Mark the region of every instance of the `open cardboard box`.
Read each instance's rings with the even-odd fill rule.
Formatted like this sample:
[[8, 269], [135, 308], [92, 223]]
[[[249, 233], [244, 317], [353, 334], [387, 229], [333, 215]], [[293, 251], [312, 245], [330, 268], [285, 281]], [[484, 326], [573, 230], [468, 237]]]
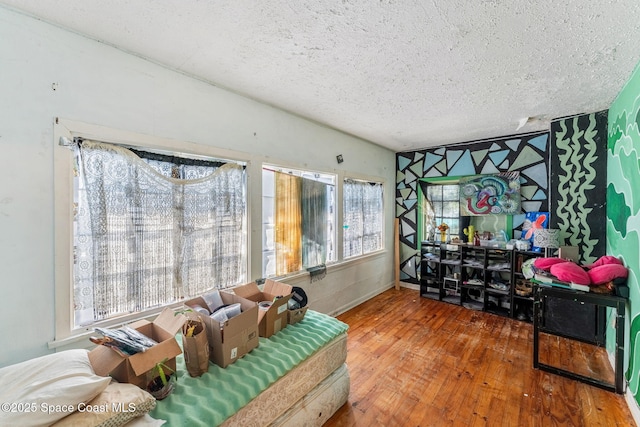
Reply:
[[162, 362], [171, 369], [175, 371], [176, 367], [176, 358], [182, 351], [175, 338], [175, 334], [179, 331], [186, 320], [185, 315], [175, 314], [173, 310], [166, 308], [152, 322], [141, 320], [127, 325], [159, 343], [143, 352], [128, 356], [123, 356], [112, 349], [103, 345], [99, 345], [89, 352], [89, 359], [97, 375], [104, 376], [111, 376], [119, 381], [133, 384], [145, 390], [151, 378], [151, 372], [158, 362]]
[[236, 295], [253, 302], [257, 304], [264, 301], [268, 301], [272, 302], [271, 306], [268, 310], [258, 309], [258, 330], [261, 337], [267, 338], [278, 332], [286, 327], [288, 323], [288, 302], [292, 293], [292, 286], [275, 281], [270, 279], [266, 279], [262, 292], [255, 282], [234, 288], [233, 289]]
[[293, 310], [288, 310], [288, 322], [289, 324], [293, 324], [297, 323], [303, 319], [308, 309], [308, 304], [307, 306]]
[[[198, 312], [200, 319], [205, 323], [209, 347], [209, 357], [212, 362], [223, 368], [234, 362], [257, 347], [259, 343], [257, 320], [258, 316], [258, 307], [253, 303], [230, 293], [220, 292], [221, 299], [225, 305], [237, 303], [241, 303], [241, 314], [231, 318], [222, 324], [208, 315]], [[192, 307], [208, 307], [202, 296], [184, 302], [187, 306]]]
[[[308, 300], [306, 294], [302, 288], [296, 287], [292, 287], [292, 295], [289, 302], [294, 302], [293, 305], [299, 308], [294, 309], [289, 308], [288, 313], [288, 324], [295, 324], [303, 319], [308, 309]], [[300, 305], [304, 304], [304, 306]]]

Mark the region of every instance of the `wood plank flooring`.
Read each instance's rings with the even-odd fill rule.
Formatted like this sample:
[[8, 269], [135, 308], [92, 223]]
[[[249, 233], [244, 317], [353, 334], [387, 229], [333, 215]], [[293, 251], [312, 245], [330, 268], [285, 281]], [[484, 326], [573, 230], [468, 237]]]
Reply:
[[[531, 324], [420, 297], [418, 291], [403, 288], [399, 290], [391, 289], [337, 317], [349, 325], [347, 362], [351, 379], [350, 400], [329, 419], [325, 426], [541, 426], [635, 426], [634, 422], [623, 396], [563, 377], [533, 369], [532, 354], [533, 328]], [[571, 352], [574, 366], [579, 351]], [[598, 362], [596, 366], [609, 367], [606, 363]]]

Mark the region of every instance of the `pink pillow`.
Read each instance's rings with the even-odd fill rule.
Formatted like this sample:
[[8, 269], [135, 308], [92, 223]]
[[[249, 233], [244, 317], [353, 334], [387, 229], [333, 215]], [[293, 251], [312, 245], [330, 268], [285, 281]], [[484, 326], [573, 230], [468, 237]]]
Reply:
[[551, 267], [556, 264], [567, 262], [566, 260], [561, 258], [555, 257], [543, 257], [534, 259], [534, 267], [540, 270], [549, 271]]
[[588, 274], [593, 285], [600, 285], [611, 281], [618, 278], [627, 278], [628, 274], [627, 268], [620, 264], [608, 264], [604, 265], [597, 266], [588, 271]]
[[588, 273], [584, 269], [573, 262], [567, 261], [563, 261], [565, 262], [553, 264], [550, 269], [550, 273], [561, 281], [570, 282], [583, 285], [591, 285], [591, 280]]
[[604, 265], [613, 264], [622, 265], [622, 261], [620, 261], [617, 257], [608, 255], [606, 255], [601, 257], [593, 263], [589, 265], [584, 266], [590, 269], [596, 267]]

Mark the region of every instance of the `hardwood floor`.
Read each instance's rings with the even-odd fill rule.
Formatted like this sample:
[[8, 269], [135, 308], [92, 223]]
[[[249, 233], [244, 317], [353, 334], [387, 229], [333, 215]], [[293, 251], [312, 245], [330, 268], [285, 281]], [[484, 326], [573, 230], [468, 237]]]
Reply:
[[[533, 368], [532, 355], [533, 328], [531, 324], [420, 297], [418, 291], [402, 288], [390, 290], [337, 317], [349, 325], [347, 362], [352, 380], [349, 400], [324, 426], [567, 426], [635, 426], [634, 422], [623, 396], [605, 390]], [[573, 362], [578, 358], [577, 351], [570, 354]], [[596, 365], [609, 367], [600, 362]]]

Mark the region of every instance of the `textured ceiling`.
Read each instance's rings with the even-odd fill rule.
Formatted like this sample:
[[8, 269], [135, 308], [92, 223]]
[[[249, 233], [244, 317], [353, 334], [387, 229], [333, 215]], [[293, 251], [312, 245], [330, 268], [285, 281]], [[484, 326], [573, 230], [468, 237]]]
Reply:
[[532, 2], [504, 0], [395, 1], [391, 0], [278, 0], [267, 2], [250, 0], [228, 1], [204, 0], [66, 0], [62, 1], [22, 0], [0, 0], [3, 4], [197, 78], [398, 151], [548, 129], [549, 119], [607, 109], [640, 60], [640, 2], [636, 0], [543, 0]]

